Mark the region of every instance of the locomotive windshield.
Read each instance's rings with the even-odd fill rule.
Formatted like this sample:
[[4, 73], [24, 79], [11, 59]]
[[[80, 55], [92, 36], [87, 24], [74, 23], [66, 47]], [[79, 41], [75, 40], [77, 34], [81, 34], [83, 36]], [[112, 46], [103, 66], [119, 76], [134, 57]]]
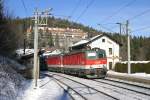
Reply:
[[106, 56], [106, 54], [104, 50], [99, 50], [97, 53], [98, 58], [105, 58]]
[[87, 52], [87, 58], [92, 59], [98, 58], [97, 57], [97, 56], [96, 52]]
[[98, 51], [87, 51], [86, 54], [87, 59], [92, 59], [105, 58], [106, 56], [105, 51], [104, 50], [100, 50]]

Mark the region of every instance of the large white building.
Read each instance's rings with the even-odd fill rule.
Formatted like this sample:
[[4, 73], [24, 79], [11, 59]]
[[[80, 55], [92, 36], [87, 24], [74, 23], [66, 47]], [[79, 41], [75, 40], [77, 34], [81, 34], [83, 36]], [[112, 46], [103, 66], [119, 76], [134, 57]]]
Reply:
[[106, 51], [107, 61], [107, 68], [111, 70], [112, 69], [114, 68], [114, 65], [117, 64], [115, 63], [119, 61], [119, 48], [120, 44], [114, 40], [109, 36], [108, 35], [100, 34], [102, 35], [98, 35], [89, 39], [83, 40], [80, 41], [74, 44], [73, 44], [71, 48], [72, 50], [83, 49], [90, 46], [91, 50], [93, 48], [97, 48], [104, 49]]

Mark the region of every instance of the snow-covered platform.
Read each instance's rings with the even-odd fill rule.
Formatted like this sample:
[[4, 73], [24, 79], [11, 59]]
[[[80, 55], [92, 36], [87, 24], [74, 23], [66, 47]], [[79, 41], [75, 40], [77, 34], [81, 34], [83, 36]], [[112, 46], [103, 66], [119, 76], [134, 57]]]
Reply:
[[38, 81], [38, 85], [36, 89], [35, 86], [35, 82], [33, 80], [29, 80], [24, 83], [25, 85], [24, 89], [20, 92], [20, 94], [17, 98], [17, 100], [71, 100], [71, 99], [67, 92], [62, 89], [64, 88], [62, 88], [51, 78], [47, 77], [42, 77], [44, 78], [40, 78]]
[[142, 83], [150, 85], [150, 74], [142, 73], [136, 73], [132, 74], [122, 73], [112, 71], [108, 71], [107, 76], [111, 78], [115, 78], [119, 79], [124, 80], [135, 82]]

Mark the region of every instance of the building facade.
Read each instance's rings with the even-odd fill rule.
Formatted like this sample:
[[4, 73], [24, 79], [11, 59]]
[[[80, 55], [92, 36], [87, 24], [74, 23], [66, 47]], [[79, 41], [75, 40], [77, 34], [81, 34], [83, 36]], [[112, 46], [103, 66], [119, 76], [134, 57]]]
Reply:
[[111, 70], [112, 69], [113, 69], [116, 63], [119, 62], [119, 45], [120, 47], [119, 43], [118, 43], [114, 40], [108, 36], [103, 34], [101, 34], [86, 40], [82, 40], [78, 42], [71, 46], [72, 50], [82, 49], [87, 47], [87, 46], [91, 48], [91, 49], [93, 48], [97, 48], [104, 49], [106, 51], [107, 61], [107, 68]]
[[[45, 43], [45, 45], [49, 47], [52, 45], [49, 45], [50, 40], [50, 38], [52, 43], [53, 41], [53, 46], [56, 47], [61, 48], [68, 49], [68, 47], [80, 40], [86, 37], [87, 35], [87, 33], [79, 29], [65, 28], [61, 28], [45, 27], [39, 27], [39, 43]], [[28, 29], [28, 32], [27, 37], [29, 38], [34, 36], [31, 36], [31, 29]]]

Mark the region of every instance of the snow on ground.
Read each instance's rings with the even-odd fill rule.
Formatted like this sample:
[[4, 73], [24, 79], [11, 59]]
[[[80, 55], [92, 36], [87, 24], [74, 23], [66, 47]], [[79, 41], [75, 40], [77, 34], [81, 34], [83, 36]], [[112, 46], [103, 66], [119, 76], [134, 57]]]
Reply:
[[119, 79], [132, 82], [132, 83], [141, 85], [142, 86], [146, 86], [147, 87], [148, 86], [149, 88], [150, 84], [150, 74], [142, 73], [131, 73], [133, 74], [121, 73], [112, 71], [108, 71], [107, 76], [109, 77], [107, 78], [112, 78]]
[[[132, 87], [126, 86], [127, 90], [125, 89], [114, 86], [113, 86], [103, 83], [96, 82], [92, 80], [89, 80], [81, 78], [70, 76], [65, 74], [57, 73], [58, 74], [74, 80], [78, 82], [81, 82], [87, 85], [88, 86], [92, 87], [96, 89], [112, 96], [120, 100], [150, 100], [150, 97], [145, 95], [141, 94], [128, 90], [127, 89], [132, 89], [133, 89], [134, 91], [135, 87], [130, 88]], [[84, 96], [89, 100], [113, 100], [112, 98], [95, 91], [91, 91], [90, 88], [85, 87], [80, 84], [73, 82], [69, 80], [56, 75], [52, 75], [54, 74], [51, 72], [50, 72], [53, 77], [54, 77], [58, 79], [59, 79], [73, 88]], [[100, 79], [99, 80], [100, 82], [104, 81], [106, 80]], [[144, 90], [140, 90], [138, 91], [142, 91], [146, 92], [146, 89]], [[122, 85], [119, 85], [125, 87], [124, 85], [123, 83]], [[149, 93], [149, 89], [147, 92], [148, 93]], [[115, 82], [114, 84], [116, 84]]]
[[[133, 64], [142, 63], [149, 63], [150, 61], [130, 61], [130, 63], [135, 63]], [[120, 61], [119, 63], [127, 64], [129, 62], [127, 61]]]
[[34, 81], [30, 80], [27, 80], [24, 78], [13, 69], [21, 69], [18, 67], [25, 67], [23, 66], [22, 66], [16, 62], [8, 58], [0, 56], [0, 100], [70, 100], [70, 97], [68, 96], [67, 92], [64, 91], [52, 78], [44, 77], [38, 80], [38, 88], [35, 89], [34, 86]]
[[145, 72], [141, 73], [131, 73], [133, 74], [121, 73], [112, 71], [108, 71], [109, 74], [111, 74], [123, 76], [136, 77], [147, 79], [149, 79], [150, 81], [150, 74], [144, 73]]
[[17, 94], [18, 96], [19, 89], [21, 85], [21, 84], [25, 79], [13, 69], [13, 66], [17, 65], [16, 66], [20, 65], [14, 62], [12, 64], [12, 61], [9, 61], [11, 60], [5, 57], [0, 56], [0, 100], [16, 100]]
[[47, 77], [44, 77], [38, 80], [38, 85], [36, 89], [35, 86], [35, 82], [33, 80], [29, 80], [24, 83], [26, 84], [24, 88], [26, 88], [25, 90], [20, 92], [19, 97], [18, 95], [17, 100], [71, 100], [68, 94], [51, 78]]
[[144, 73], [132, 73], [131, 75], [137, 76], [150, 78], [150, 74]]

